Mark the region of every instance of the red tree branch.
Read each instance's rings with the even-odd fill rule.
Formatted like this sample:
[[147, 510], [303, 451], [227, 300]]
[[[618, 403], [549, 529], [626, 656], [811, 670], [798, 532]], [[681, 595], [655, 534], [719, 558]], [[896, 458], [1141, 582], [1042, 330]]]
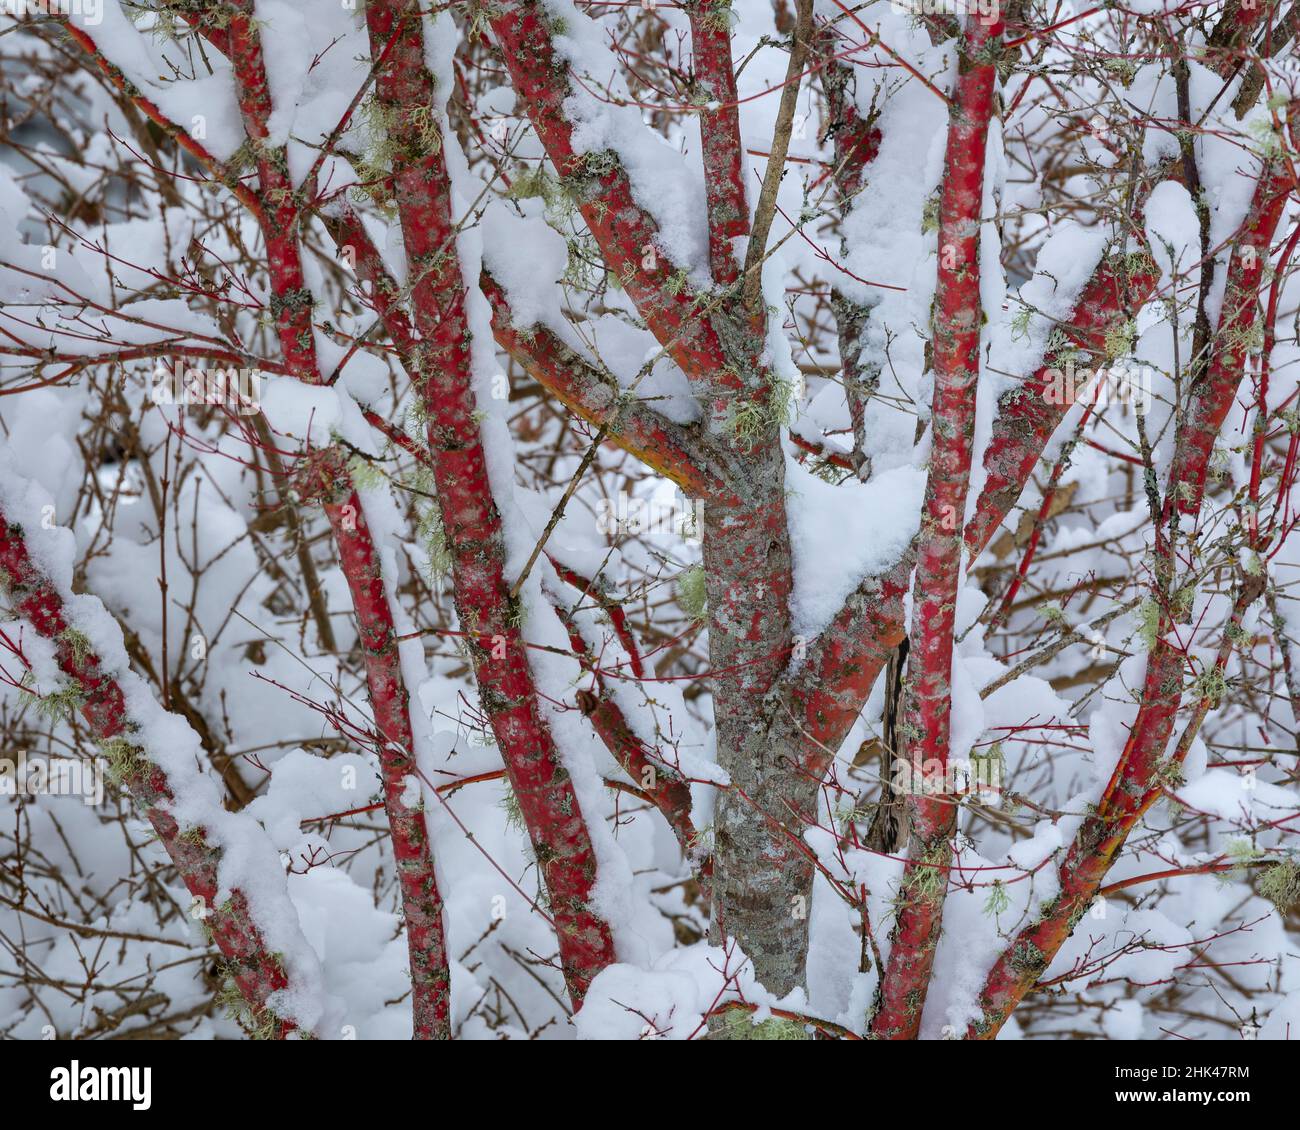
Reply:
[[[1242, 346], [1255, 320], [1258, 294], [1274, 233], [1293, 183], [1282, 158], [1265, 161], [1246, 219], [1232, 248], [1222, 314], [1211, 345], [1212, 362], [1204, 378], [1191, 388], [1185, 426], [1178, 431], [1164, 506], [1156, 532], [1156, 580], [1159, 611], [1155, 642], [1149, 655], [1138, 713], [1110, 781], [1096, 809], [1082, 823], [1058, 869], [1059, 894], [1038, 921], [1020, 931], [989, 972], [980, 999], [983, 1016], [967, 1031], [970, 1038], [994, 1038], [1016, 1005], [1043, 974], [1088, 907], [1132, 829], [1161, 791], [1152, 785], [1167, 746], [1183, 696], [1185, 653], [1171, 637], [1175, 629], [1173, 594], [1174, 547], [1170, 534], [1179, 512], [1196, 518], [1203, 498], [1205, 463], [1242, 379], [1247, 349]], [[1234, 611], [1235, 620], [1262, 590], [1262, 585], [1243, 582]], [[1296, 109], [1294, 102], [1288, 114], [1293, 122]]]
[[[979, 250], [988, 128], [995, 109], [998, 55], [1003, 27], [1001, 17], [988, 23], [971, 17], [958, 56], [958, 75], [953, 95], [939, 213], [938, 272], [932, 333], [934, 390], [931, 413], [932, 451], [917, 547], [908, 674], [902, 734], [914, 781], [948, 762], [952, 699], [951, 682], [957, 595], [962, 575], [962, 526], [971, 466], [983, 305], [980, 292]], [[913, 1039], [918, 1032], [941, 923], [956, 810], [950, 798], [913, 794], [911, 808], [911, 837], [887, 968], [883, 972], [870, 1032], [879, 1038]]]
[[1154, 292], [1160, 273], [1148, 254], [1141, 252], [1131, 255], [1116, 254], [1104, 259], [1083, 289], [1069, 321], [1060, 327], [1066, 343], [1023, 383], [1002, 396], [984, 458], [986, 479], [965, 532], [965, 542], [972, 560], [990, 543], [997, 529], [1017, 501], [1047, 443], [1071, 407], [1071, 398], [1058, 395], [1061, 389], [1060, 375], [1067, 357], [1082, 352], [1095, 367], [1107, 364], [1107, 337], [1123, 326]]
[[134, 736], [140, 728], [130, 715], [122, 687], [105, 669], [98, 655], [77, 641], [77, 626], [65, 604], [64, 596], [31, 560], [22, 527], [0, 513], [0, 572], [14, 613], [27, 619], [41, 636], [53, 644], [58, 668], [76, 685], [81, 711], [96, 742], [116, 745], [113, 758], [123, 783], [155, 832], [190, 893], [200, 901], [212, 939], [228, 961], [230, 976], [252, 1009], [252, 1021], [260, 1030], [267, 1024], [276, 1038], [284, 1038], [296, 1025], [276, 1015], [267, 1003], [272, 995], [289, 987], [289, 979], [281, 962], [269, 952], [242, 891], [236, 889], [220, 902], [219, 868], [222, 852], [208, 840], [202, 828], [181, 828], [171, 810], [174, 796], [166, 773], [148, 758]]
[[730, 286], [739, 278], [739, 266], [731, 241], [749, 234], [749, 213], [744, 181], [743, 148], [740, 137], [737, 89], [731, 54], [730, 0], [696, 0], [688, 6], [696, 83], [705, 102], [698, 112], [708, 216], [710, 260], [714, 281], [721, 286]]
[[518, 623], [518, 610], [505, 578], [504, 534], [489, 480], [472, 387], [472, 365], [464, 283], [456, 250], [448, 175], [441, 144], [427, 144], [428, 123], [441, 121], [433, 79], [425, 65], [420, 8], [413, 0], [373, 0], [365, 13], [374, 53], [399, 36], [374, 85], [395, 154], [392, 181], [411, 277], [410, 292], [417, 340], [413, 378], [425, 405], [432, 470], [452, 563], [453, 595], [460, 623], [476, 628], [470, 647], [482, 707], [495, 734], [551, 900], [565, 980], [578, 1007], [594, 976], [615, 959], [610, 931], [589, 905], [596, 872], [595, 854], [574, 787], [543, 718]]
[[[286, 366], [294, 376], [312, 385], [322, 382], [316, 354], [312, 314], [314, 299], [305, 282], [299, 240], [302, 201], [290, 178], [284, 148], [270, 144], [268, 125], [273, 109], [260, 35], [251, 0], [231, 0], [223, 40], [232, 65], [237, 99], [246, 135], [252, 147], [260, 184], [252, 200], [267, 250], [267, 263], [272, 295], [270, 304]], [[389, 804], [395, 851], [411, 880], [401, 882], [414, 1001], [414, 1027], [416, 1038], [449, 1038], [449, 978], [433, 864], [422, 814]], [[385, 743], [380, 754], [388, 794], [409, 769], [411, 749], [407, 696], [395, 645], [366, 653], [368, 691]], [[358, 505], [349, 530], [337, 525], [337, 513], [330, 515], [336, 534], [347, 534], [337, 542], [341, 565], [354, 598], [362, 597], [355, 609], [362, 638], [374, 641], [396, 638], [388, 601], [374, 599], [376, 551]], [[338, 453], [327, 453], [324, 457], [338, 477], [335, 488], [347, 496], [352, 490], [346, 464]]]
[[1180, 433], [1175, 444], [1175, 460], [1170, 472], [1171, 488], [1165, 499], [1166, 522], [1175, 506], [1183, 515], [1196, 515], [1200, 510], [1212, 449], [1233, 402], [1253, 342], [1252, 331], [1258, 321], [1258, 297], [1268, 267], [1271, 242], [1294, 184], [1284, 162], [1274, 160], [1261, 176], [1248, 213], [1238, 234], [1230, 263], [1221, 313], [1211, 348], [1210, 362], [1201, 380], [1189, 392], [1188, 411], [1179, 418]]
[[409, 694], [401, 669], [396, 631], [377, 552], [361, 503], [338, 447], [306, 455], [295, 479], [303, 498], [322, 502], [332, 529], [353, 602], [375, 723], [383, 742], [380, 752], [385, 808], [389, 824], [407, 936], [412, 983], [414, 1038], [450, 1040], [450, 976], [443, 927], [443, 910], [422, 805], [409, 710]]
[[692, 803], [689, 785], [676, 770], [657, 756], [634, 732], [623, 711], [608, 692], [591, 647], [570, 609], [558, 599], [551, 603], [568, 632], [573, 649], [586, 669], [592, 673], [596, 681], [596, 692], [580, 690], [577, 697], [578, 705], [617, 762], [666, 819], [681, 847], [684, 856], [689, 859], [695, 835], [691, 814]]
[[700, 295], [688, 284], [679, 286], [673, 279], [678, 267], [657, 244], [658, 228], [653, 219], [635, 200], [630, 180], [621, 162], [614, 153], [588, 154], [574, 148], [574, 127], [563, 109], [570, 92], [568, 63], [556, 53], [543, 8], [534, 0], [514, 0], [494, 7], [491, 26], [515, 90], [562, 181], [571, 192], [609, 267], [616, 273], [652, 332], [679, 367], [694, 381], [702, 382], [726, 365], [721, 341]]
[[522, 330], [513, 324], [505, 293], [485, 270], [479, 284], [491, 304], [494, 335], [500, 347], [516, 359], [542, 386], [579, 417], [596, 427], [608, 426], [606, 440], [638, 458], [649, 467], [678, 485], [690, 497], [723, 499], [731, 496], [723, 449], [700, 428], [673, 423], [649, 407], [624, 394], [613, 377], [597, 368], [541, 324]]

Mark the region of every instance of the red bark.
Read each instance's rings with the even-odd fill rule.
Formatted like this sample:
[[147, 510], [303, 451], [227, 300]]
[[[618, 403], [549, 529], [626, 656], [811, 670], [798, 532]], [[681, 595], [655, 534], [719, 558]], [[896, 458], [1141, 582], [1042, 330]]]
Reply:
[[709, 615], [710, 674], [719, 761], [733, 783], [720, 797], [715, 824], [714, 937], [739, 940], [766, 986], [782, 995], [802, 980], [808, 920], [791, 914], [792, 899], [809, 900], [812, 864], [784, 826], [800, 826], [814, 817], [818, 782], [790, 770], [799, 764], [805, 739], [787, 717], [769, 727], [769, 696], [789, 663], [792, 645], [789, 601], [793, 580], [779, 426], [774, 422], [750, 431], [731, 426], [738, 408], [753, 406], [761, 418], [770, 412], [768, 398], [778, 394], [761, 360], [765, 326], [746, 312], [735, 292], [710, 299], [673, 277], [677, 268], [656, 245], [657, 225], [634, 198], [630, 181], [616, 153], [580, 154], [563, 104], [573, 91], [568, 64], [555, 50], [543, 5], [525, 1], [496, 6], [489, 21], [516, 93], [550, 159], [574, 199], [607, 264], [616, 273], [654, 336], [692, 382], [706, 405], [705, 431], [718, 438], [727, 472], [725, 496], [711, 495], [704, 511], [703, 552]]
[[828, 24], [816, 37], [815, 46], [825, 62], [821, 77], [829, 106], [824, 130], [826, 137], [832, 144], [834, 157], [833, 176], [843, 202], [847, 205], [862, 186], [867, 166], [874, 160], [878, 152], [882, 136], [873, 116], [864, 117], [858, 110], [854, 93], [856, 79], [853, 66], [837, 57], [842, 41]]
[[910, 549], [892, 569], [865, 582], [810, 648], [805, 663], [791, 686], [799, 706], [807, 738], [806, 763], [809, 772], [823, 773], [856, 720], [891, 652], [906, 638], [903, 601], [909, 591], [916, 554]]
[[715, 283], [728, 287], [739, 278], [740, 265], [733, 250], [732, 240], [749, 234], [749, 213], [744, 181], [745, 173], [739, 123], [736, 84], [731, 55], [730, 0], [697, 0], [688, 6], [696, 83], [706, 104], [698, 110], [709, 228], [710, 262]]
[[456, 252], [449, 183], [442, 147], [426, 142], [428, 123], [441, 121], [433, 80], [425, 65], [420, 7], [411, 0], [372, 0], [365, 13], [375, 55], [397, 38], [375, 80], [376, 98], [384, 108], [389, 138], [395, 152], [392, 182], [411, 276], [410, 291], [417, 340], [412, 377], [424, 401], [433, 476], [452, 563], [453, 593], [459, 621], [475, 631], [470, 647], [482, 707], [494, 731], [550, 897], [564, 976], [575, 1005], [579, 1006], [592, 979], [616, 957], [608, 928], [589, 905], [597, 870], [595, 854], [574, 787], [539, 709], [537, 694], [506, 577], [503, 535], [475, 413], [465, 284]]
[[[1159, 610], [1155, 641], [1149, 656], [1138, 712], [1113, 774], [1095, 810], [1085, 818], [1058, 869], [1059, 893], [1037, 922], [1022, 929], [991, 969], [980, 997], [983, 1017], [968, 1029], [968, 1038], [993, 1039], [1017, 1004], [1037, 982], [1086, 911], [1126, 839], [1161, 791], [1155, 782], [1157, 768], [1166, 751], [1183, 696], [1186, 656], [1175, 639], [1172, 582], [1175, 561], [1172, 537], [1178, 512], [1195, 519], [1201, 509], [1207, 460], [1245, 372], [1246, 341], [1257, 316], [1256, 305], [1272, 239], [1293, 183], [1282, 160], [1272, 159], [1261, 172], [1249, 211], [1233, 247], [1221, 317], [1211, 345], [1211, 366], [1191, 390], [1183, 424], [1177, 435], [1164, 506], [1156, 532], [1156, 573]], [[1243, 582], [1242, 591], [1253, 601], [1263, 587]], [[1239, 603], [1234, 614], [1238, 620], [1244, 607]], [[1293, 122], [1297, 107], [1293, 102], [1289, 115]]]
[[671, 285], [677, 267], [657, 244], [658, 228], [651, 216], [635, 201], [627, 174], [614, 153], [600, 154], [601, 160], [595, 163], [573, 146], [574, 128], [562, 107], [570, 92], [566, 62], [557, 55], [541, 8], [534, 2], [504, 3], [494, 8], [490, 23], [515, 90], [557, 172], [573, 194], [586, 225], [599, 246], [608, 266], [616, 273], [652, 332], [679, 367], [695, 382], [717, 375], [727, 364], [721, 341], [702, 298], [690, 285]]
[[364, 293], [382, 322], [398, 355], [404, 361], [415, 358], [416, 340], [409, 316], [403, 307], [400, 287], [388, 272], [376, 247], [365, 229], [361, 218], [352, 208], [338, 203], [322, 211], [321, 217], [342, 256], [353, 265], [358, 279], [370, 285], [370, 290]]
[[525, 331], [513, 324], [505, 294], [487, 272], [482, 273], [480, 287], [492, 305], [494, 335], [500, 347], [512, 356], [546, 389], [575, 414], [596, 427], [608, 425], [607, 441], [629, 452], [694, 498], [732, 498], [721, 446], [698, 427], [682, 426], [624, 396], [613, 377], [598, 370], [544, 326], [534, 324]]
[[560, 579], [577, 589], [598, 604], [609, 618], [615, 634], [628, 656], [629, 668], [633, 677], [639, 680], [644, 678], [644, 667], [639, 648], [628, 624], [626, 614], [621, 604], [604, 590], [600, 584], [579, 574], [559, 561], [548, 553], [548, 558]]
[[[969, 21], [958, 59], [958, 77], [953, 95], [939, 213], [938, 270], [932, 335], [934, 383], [931, 414], [932, 451], [918, 542], [903, 735], [914, 783], [922, 780], [922, 766], [947, 766], [949, 752], [952, 662], [957, 596], [962, 576], [962, 527], [971, 466], [982, 315], [979, 258], [986, 148], [997, 85], [996, 60], [1003, 28], [1001, 18], [986, 25], [979, 18]], [[948, 796], [912, 795], [911, 838], [887, 968], [882, 973], [877, 1005], [870, 1030], [877, 1038], [914, 1039], [919, 1028], [941, 922], [957, 807]]]
[[1020, 495], [1046, 445], [1071, 407], [1069, 400], [1048, 395], [1054, 386], [1054, 374], [1064, 366], [1064, 356], [1081, 351], [1089, 360], [1078, 364], [1106, 365], [1108, 335], [1124, 325], [1150, 297], [1159, 281], [1159, 271], [1147, 253], [1134, 256], [1115, 255], [1103, 260], [1081, 292], [1070, 320], [1061, 327], [1067, 342], [1057, 355], [1049, 356], [1033, 375], [1002, 397], [984, 458], [986, 479], [965, 532], [965, 543], [973, 561], [987, 546]]
[[[504, 292], [485, 270], [479, 285], [492, 304], [495, 336], [500, 346], [519, 360], [540, 383], [578, 416], [598, 426], [617, 418], [609, 439], [693, 494], [724, 495], [725, 483], [709, 479], [696, 465], [711, 441], [701, 432], [675, 425], [647, 408], [617, 401], [612, 377], [598, 371], [542, 325], [532, 326], [526, 334], [514, 326]], [[673, 770], [650, 760], [643, 744], [634, 735], [623, 714], [603, 690], [599, 696], [581, 694], [579, 704], [606, 746], [634, 780], [643, 780], [646, 769], [654, 769], [654, 787], [641, 790], [664, 814], [686, 853], [694, 838], [689, 787]], [[392, 295], [396, 288], [354, 212], [326, 217], [336, 242], [353, 247], [358, 275], [372, 285], [372, 295]], [[604, 599], [592, 583], [551, 558], [558, 575], [602, 604], [630, 658], [633, 676], [642, 676], [640, 657], [620, 606]], [[414, 368], [414, 340], [402, 309], [375, 301], [402, 359]], [[567, 626], [576, 654], [591, 667], [589, 648], [562, 606], [555, 609]], [[409, 451], [415, 446], [403, 436], [396, 436], [383, 420], [371, 419], [374, 424]], [[428, 451], [412, 450], [419, 460], [432, 467]]]
[[285, 360], [297, 377], [313, 383], [319, 383], [312, 323], [313, 298], [305, 283], [299, 246], [300, 201], [289, 175], [284, 148], [268, 145], [268, 123], [273, 109], [253, 0], [230, 0], [226, 37], [244, 129], [252, 148], [259, 182], [258, 197], [263, 209], [259, 219], [267, 254], [267, 265], [272, 285], [271, 313], [274, 317]]
[[[704, 550], [710, 617], [710, 667], [720, 760], [734, 785], [721, 791], [717, 832], [723, 863], [714, 929], [738, 939], [778, 992], [802, 976], [799, 931], [764, 926], [809, 884], [812, 870], [798, 830], [815, 818], [820, 779], [904, 631], [903, 604], [916, 567], [911, 674], [904, 723], [913, 764], [947, 761], [953, 636], [963, 546], [973, 561], [1006, 518], [1070, 405], [1048, 398], [1051, 370], [1068, 350], [1105, 358], [1108, 338], [1149, 298], [1159, 277], [1148, 255], [1114, 255], [1097, 267], [1064, 331], [1068, 345], [1002, 400], [985, 460], [988, 479], [965, 531], [980, 326], [978, 243], [986, 130], [994, 108], [1000, 27], [972, 19], [960, 52], [943, 192], [933, 343], [932, 461], [921, 534], [896, 567], [864, 581], [803, 658], [789, 628], [792, 579], [779, 426], [759, 437], [727, 435], [728, 411], [772, 391], [761, 361], [763, 329], [726, 292], [739, 272], [731, 241], [749, 230], [744, 173], [725, 0], [688, 0], [698, 88], [713, 292], [682, 285], [616, 153], [578, 153], [563, 103], [580, 85], [555, 47], [545, 4], [504, 0], [485, 11], [522, 106], [599, 246], [653, 333], [708, 405], [705, 425], [678, 426], [624, 394], [616, 380], [544, 327], [515, 327], [504, 293], [484, 274], [496, 339], [551, 394], [617, 445], [707, 503]], [[371, 0], [367, 10], [379, 108], [397, 158], [386, 184], [400, 212], [411, 284], [396, 285], [353, 211], [337, 206], [324, 218], [340, 247], [355, 247], [357, 273], [427, 409], [431, 468], [452, 553], [456, 609], [471, 638], [475, 677], [553, 901], [564, 973], [575, 1002], [614, 954], [608, 931], [588, 906], [596, 860], [573, 790], [542, 716], [507, 577], [502, 531], [475, 417], [466, 302], [445, 159], [428, 133], [443, 117], [424, 55], [422, 12], [414, 0]], [[331, 449], [307, 460], [308, 496], [322, 496], [356, 608], [376, 721], [383, 738], [385, 791], [408, 921], [418, 1034], [445, 1034], [447, 988], [438, 899], [422, 817], [401, 798], [412, 767], [410, 723], [389, 610], [372, 542], [340, 452]], [[293, 188], [281, 150], [267, 144], [271, 99], [252, 0], [232, 0], [218, 29], [198, 21], [206, 38], [230, 57], [260, 187], [231, 186], [263, 226], [273, 293], [270, 303], [288, 370], [304, 380], [320, 382], [297, 230], [315, 187]], [[1146, 696], [1114, 781], [1063, 868], [1061, 911], [1003, 955], [1009, 974], [990, 990], [989, 1016], [1018, 1002], [1039, 962], [1095, 888], [1151, 796], [1152, 772], [1168, 740], [1181, 697], [1183, 658], [1162, 634], [1148, 665]], [[1179, 431], [1157, 546], [1168, 562], [1180, 515], [1198, 515], [1210, 456], [1244, 367], [1265, 255], [1292, 181], [1274, 164], [1275, 194], [1260, 196], [1233, 253], [1218, 337]], [[922, 890], [946, 873], [954, 806], [917, 796], [910, 863], [872, 1034], [899, 1039], [917, 1034], [939, 930], [943, 899]], [[847, 68], [831, 60], [825, 69], [837, 185], [845, 206], [859, 189], [881, 135], [845, 95]], [[846, 303], [835, 309], [855, 444], [853, 455], [833, 457], [866, 477], [863, 377], [858, 347], [868, 311]], [[581, 692], [580, 705], [615, 756], [634, 776], [657, 764], [609, 697]], [[1211, 44], [1211, 64], [1229, 74], [1259, 15], [1230, 0]], [[653, 799], [686, 846], [690, 788], [672, 774]], [[222, 167], [138, 96], [140, 107], [215, 171]], [[574, 647], [600, 682], [587, 645], [569, 624]], [[370, 413], [373, 424], [392, 438], [392, 426]], [[126, 81], [98, 56], [121, 90]]]
[[170, 810], [173, 794], [167, 776], [158, 765], [150, 761], [133, 737], [139, 728], [129, 715], [123, 690], [93, 651], [75, 644], [69, 633], [77, 627], [65, 607], [63, 595], [31, 560], [22, 528], [0, 512], [0, 572], [14, 613], [27, 619], [38, 633], [53, 644], [57, 665], [79, 690], [80, 710], [97, 742], [129, 742], [129, 752], [116, 760], [122, 768], [121, 780], [152, 827], [188, 890], [202, 905], [212, 939], [228, 962], [228, 973], [251, 1008], [253, 1022], [259, 1029], [268, 1022], [276, 1038], [283, 1038], [297, 1026], [276, 1014], [268, 1005], [269, 997], [290, 985], [283, 964], [269, 952], [242, 891], [234, 889], [225, 901], [219, 901], [220, 849], [211, 844], [200, 829], [181, 829]]
[[306, 456], [296, 478], [303, 497], [321, 502], [333, 531], [340, 560], [351, 593], [365, 665], [370, 700], [379, 735], [384, 798], [402, 901], [412, 979], [414, 1037], [418, 1039], [450, 1039], [450, 977], [443, 927], [443, 910], [421, 801], [416, 767], [408, 690], [402, 674], [394, 621], [376, 549], [358, 493], [352, 488], [347, 467], [337, 447]]
[[1230, 409], [1252, 346], [1252, 331], [1258, 320], [1258, 298], [1268, 265], [1272, 239], [1293, 187], [1292, 177], [1284, 162], [1274, 161], [1260, 179], [1246, 218], [1238, 234], [1230, 264], [1222, 308], [1211, 349], [1210, 361], [1200, 385], [1204, 386], [1191, 391], [1187, 413], [1179, 418], [1180, 436], [1175, 448], [1175, 462], [1170, 473], [1171, 488], [1165, 499], [1166, 522], [1175, 506], [1183, 515], [1196, 515], [1200, 510], [1212, 449]]
[[1248, 53], [1253, 32], [1269, 12], [1269, 0], [1228, 0], [1218, 22], [1206, 42], [1207, 65], [1227, 80], [1235, 77]]
[[130, 97], [133, 104], [169, 138], [191, 155], [223, 182], [255, 217], [261, 218], [262, 206], [258, 196], [240, 181], [227, 177], [223, 163], [181, 127], [167, 118], [153, 102], [140, 94], [134, 83], [130, 82], [118, 66], [110, 61], [102, 52], [90, 34], [70, 20], [62, 20], [63, 26], [69, 35], [96, 63], [118, 90]]
[[[260, 36], [251, 0], [233, 0], [228, 21], [215, 43], [229, 55], [245, 133], [252, 146], [259, 182], [256, 194], [243, 189], [264, 237], [272, 295], [270, 304], [286, 366], [293, 375], [313, 385], [322, 382], [315, 349], [311, 291], [306, 287], [299, 242], [302, 199], [290, 180], [284, 148], [268, 145], [268, 123], [273, 109]], [[417, 1038], [449, 1038], [449, 979], [433, 863], [422, 815], [389, 807], [402, 823], [392, 827], [400, 874], [404, 866], [413, 879], [401, 883], [414, 997], [414, 1030]], [[395, 646], [366, 654], [368, 690], [382, 733], [391, 740], [381, 754], [386, 784], [408, 764], [411, 747], [407, 697]], [[368, 593], [374, 580], [370, 566], [377, 560], [368, 529], [361, 520], [338, 545], [341, 565], [353, 596]], [[388, 603], [367, 598], [356, 607], [362, 640], [396, 637]], [[346, 464], [334, 453], [327, 455], [338, 477], [335, 489], [351, 491]], [[392, 744], [400, 705], [406, 741], [397, 741], [405, 755], [396, 754]], [[109, 66], [85, 32], [77, 37], [103, 67]], [[210, 22], [200, 19], [199, 26], [208, 36]]]
[[[515, 326], [505, 293], [486, 270], [481, 273], [479, 286], [491, 305], [494, 336], [501, 348], [513, 357], [552, 395], [578, 416], [597, 427], [608, 425], [605, 441], [633, 455], [695, 497], [728, 497], [721, 448], [699, 428], [679, 425], [622, 394], [614, 377], [584, 358], [543, 325]], [[371, 285], [368, 294], [405, 368], [417, 372], [416, 338], [408, 317], [398, 302], [400, 292], [356, 213], [346, 208], [327, 212], [323, 217], [339, 249], [350, 249], [358, 278]]]
[[689, 785], [675, 769], [668, 765], [636, 735], [622, 710], [608, 692], [591, 647], [571, 611], [560, 600], [553, 600], [553, 606], [567, 630], [574, 652], [596, 681], [596, 692], [585, 690], [577, 692], [578, 705], [608, 750], [645, 796], [651, 800], [665, 818], [682, 848], [683, 855], [689, 859], [695, 835], [691, 815], [692, 803]]

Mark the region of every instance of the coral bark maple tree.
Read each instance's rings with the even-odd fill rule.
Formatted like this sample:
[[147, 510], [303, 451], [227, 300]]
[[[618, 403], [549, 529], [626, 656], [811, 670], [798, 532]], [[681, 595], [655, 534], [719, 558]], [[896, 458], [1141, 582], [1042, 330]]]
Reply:
[[[310, 919], [369, 892], [348, 869], [375, 866], [374, 889], [401, 920], [411, 1032], [422, 1040], [575, 1026], [580, 1035], [995, 1037], [1015, 1015], [1054, 1031], [1038, 989], [1144, 982], [1141, 905], [1086, 941], [1078, 925], [1130, 883], [1233, 881], [1256, 907], [1295, 901], [1294, 776], [1272, 753], [1300, 728], [1291, 597], [1297, 455], [1294, 313], [1297, 103], [1284, 66], [1296, 20], [1271, 3], [1175, 14], [988, 4], [923, 17], [832, 0], [632, 6], [525, 0], [439, 5], [383, 0], [309, 20], [284, 2], [201, 0], [122, 7], [108, 0], [103, 15], [20, 24], [27, 118], [95, 144], [90, 159], [31, 142], [11, 123], [0, 205], [24, 225], [0, 254], [0, 419], [19, 453], [38, 397], [67, 397], [87, 472], [76, 485], [18, 454], [0, 463], [0, 552], [15, 743], [31, 737], [21, 712], [47, 702], [41, 740], [104, 753], [205, 918], [247, 1033], [278, 1038], [395, 1021], [303, 936], [285, 885]], [[129, 364], [258, 372], [261, 399], [165, 398]], [[190, 804], [158, 733], [182, 718], [226, 799]], [[230, 709], [246, 666], [296, 721]], [[121, 579], [137, 549], [158, 556], [156, 617]], [[374, 795], [344, 799], [330, 760], [357, 754], [375, 771]], [[1223, 795], [1230, 765], [1264, 781], [1268, 810]], [[58, 124], [65, 91], [109, 123]], [[1159, 1007], [1201, 1018], [1219, 1005], [1174, 991]], [[118, 496], [133, 482], [148, 512], [128, 534]], [[883, 810], [901, 813], [902, 843], [866, 831]], [[672, 526], [630, 520], [672, 494]], [[1246, 935], [1262, 918], [1241, 912], [1209, 940]], [[223, 640], [232, 612], [266, 638]], [[246, 571], [213, 605], [202, 585]], [[1161, 800], [1192, 822], [1159, 830]], [[1202, 954], [1188, 931], [1164, 950]], [[238, 529], [204, 557], [201, 537]]]

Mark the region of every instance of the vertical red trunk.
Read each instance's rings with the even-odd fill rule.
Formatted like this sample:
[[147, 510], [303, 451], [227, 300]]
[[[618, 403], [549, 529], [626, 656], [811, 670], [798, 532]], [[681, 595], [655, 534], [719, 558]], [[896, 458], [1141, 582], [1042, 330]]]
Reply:
[[[983, 307], [980, 294], [979, 239], [988, 130], [993, 113], [997, 79], [995, 61], [1002, 30], [1001, 19], [987, 25], [971, 16], [959, 55], [959, 72], [953, 97], [941, 199], [933, 343], [934, 390], [931, 414], [932, 451], [918, 544], [903, 740], [914, 780], [936, 788], [940, 795], [912, 795], [911, 840], [887, 968], [882, 973], [878, 1004], [870, 1031], [879, 1038], [916, 1038], [940, 930], [957, 808], [943, 786], [950, 741], [951, 675], [957, 594], [961, 579], [962, 530], [970, 474]], [[931, 780], [931, 766], [940, 766], [938, 781]]]
[[[402, 800], [413, 757], [408, 694], [400, 667], [392, 617], [378, 569], [376, 550], [341, 453], [332, 450], [310, 456], [303, 472], [312, 496], [324, 498], [342, 568], [349, 585], [365, 657], [369, 697], [384, 744], [380, 757], [404, 914], [413, 993], [414, 1036], [418, 1039], [450, 1039], [449, 978], [442, 919], [442, 904], [422, 812]], [[314, 344], [313, 295], [305, 284], [299, 241], [302, 198], [290, 180], [284, 148], [269, 145], [268, 123], [273, 109], [260, 34], [251, 0], [234, 0], [224, 36], [245, 131], [252, 146], [258, 175], [259, 218], [266, 247], [272, 294], [270, 305], [287, 365], [298, 378], [314, 385], [322, 382]]]
[[450, 979], [442, 922], [443, 909], [420, 797], [409, 709], [409, 693], [402, 675], [395, 628], [377, 553], [357, 491], [351, 488], [346, 466], [337, 448], [308, 456], [296, 479], [304, 496], [320, 500], [331, 525], [355, 610], [372, 708], [382, 744], [380, 750], [384, 797], [405, 920], [412, 978], [414, 1038], [418, 1039], [450, 1039]]
[[426, 409], [432, 470], [452, 564], [453, 597], [461, 625], [475, 633], [470, 645], [481, 704], [496, 737], [550, 897], [565, 980], [578, 1006], [593, 978], [616, 958], [609, 929], [590, 906], [597, 859], [573, 784], [539, 710], [537, 693], [518, 623], [519, 606], [508, 590], [501, 519], [492, 493], [472, 389], [471, 336], [465, 309], [465, 284], [456, 250], [449, 181], [440, 140], [429, 140], [442, 118], [424, 59], [422, 17], [414, 0], [372, 0], [365, 11], [374, 55], [378, 56], [397, 37], [376, 77], [375, 94], [383, 110], [394, 157], [392, 182], [409, 266], [417, 371], [412, 374]]
[[730, 0], [697, 0], [688, 6], [696, 83], [708, 103], [699, 110], [700, 131], [707, 205], [711, 269], [715, 282], [726, 287], [737, 281], [740, 266], [733, 251], [732, 240], [749, 234], [749, 214], [745, 188], [744, 156], [740, 136], [736, 84], [731, 55]]

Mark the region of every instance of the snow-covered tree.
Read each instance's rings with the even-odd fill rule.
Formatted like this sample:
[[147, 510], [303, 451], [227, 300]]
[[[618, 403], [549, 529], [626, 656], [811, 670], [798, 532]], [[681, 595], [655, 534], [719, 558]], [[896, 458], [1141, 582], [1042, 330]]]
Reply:
[[19, 0], [0, 22], [0, 906], [0, 1032], [23, 1038], [141, 1034], [457, 1038], [719, 1038], [1278, 1037], [1300, 1020], [1298, 519], [1300, 348], [1297, 8], [1280, 0], [1136, 0], [1076, 8], [1067, 0], [642, 0], [339, 0]]

